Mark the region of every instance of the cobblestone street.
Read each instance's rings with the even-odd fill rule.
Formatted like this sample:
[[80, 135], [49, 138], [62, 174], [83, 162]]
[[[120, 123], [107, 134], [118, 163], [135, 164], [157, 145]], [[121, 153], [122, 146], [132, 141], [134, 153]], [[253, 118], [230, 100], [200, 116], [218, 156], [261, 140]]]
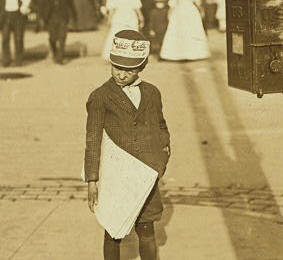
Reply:
[[[257, 217], [266, 218], [277, 222], [283, 225], [283, 220], [279, 208], [283, 208], [283, 190], [274, 192], [263, 187], [260, 189], [243, 189], [234, 187], [220, 188], [196, 187], [186, 187], [182, 186], [166, 188], [166, 184], [161, 187], [161, 193], [163, 197], [163, 202], [168, 204], [185, 205], [192, 205], [208, 207], [217, 207], [236, 210], [243, 214]], [[39, 186], [27, 184], [23, 186], [6, 186], [0, 187], [0, 200], [6, 200], [15, 202], [23, 200], [49, 201], [57, 201], [78, 200], [87, 201], [87, 187], [81, 184], [57, 185], [52, 184]]]

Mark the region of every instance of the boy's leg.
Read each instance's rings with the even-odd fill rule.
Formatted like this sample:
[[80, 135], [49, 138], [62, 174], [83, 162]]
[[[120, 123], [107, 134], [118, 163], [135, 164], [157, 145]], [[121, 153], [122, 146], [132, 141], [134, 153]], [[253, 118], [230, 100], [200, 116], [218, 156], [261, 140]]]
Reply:
[[120, 260], [120, 247], [121, 239], [114, 239], [109, 235], [107, 231], [105, 231], [104, 242], [104, 260]]
[[157, 258], [157, 249], [155, 237], [154, 226], [153, 222], [148, 222], [146, 223], [137, 223], [135, 227], [135, 229], [139, 239], [139, 249], [141, 260], [156, 260]]

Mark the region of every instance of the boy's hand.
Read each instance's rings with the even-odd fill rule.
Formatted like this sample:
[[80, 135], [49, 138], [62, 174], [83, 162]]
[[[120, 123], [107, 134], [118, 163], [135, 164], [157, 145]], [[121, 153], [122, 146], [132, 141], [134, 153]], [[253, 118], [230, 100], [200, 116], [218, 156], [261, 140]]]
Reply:
[[97, 187], [96, 182], [92, 181], [88, 183], [88, 204], [90, 211], [94, 213], [94, 204], [97, 205], [98, 190]]

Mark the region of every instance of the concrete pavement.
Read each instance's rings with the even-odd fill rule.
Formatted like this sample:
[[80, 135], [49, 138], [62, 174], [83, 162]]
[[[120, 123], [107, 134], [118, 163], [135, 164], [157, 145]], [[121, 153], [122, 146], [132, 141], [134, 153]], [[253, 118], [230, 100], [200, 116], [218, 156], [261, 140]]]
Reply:
[[[158, 62], [154, 56], [150, 57], [150, 63], [142, 75], [144, 79], [158, 85], [162, 93], [165, 113], [172, 136], [172, 157], [161, 186], [162, 196], [166, 206], [163, 218], [156, 225], [160, 259], [231, 260], [283, 260], [282, 200], [283, 196], [282, 160], [283, 144], [282, 95], [266, 95], [260, 100], [251, 94], [227, 87], [224, 35], [210, 30], [209, 37], [213, 58], [203, 61], [183, 63]], [[103, 231], [87, 208], [86, 197], [86, 186], [78, 180], [83, 158], [85, 126], [85, 102], [90, 91], [104, 82], [109, 75], [109, 66], [99, 57], [106, 31], [103, 26], [101, 31], [69, 34], [68, 42], [69, 46], [87, 45], [88, 57], [71, 59], [66, 66], [54, 65], [50, 59], [41, 59], [42, 55], [37, 55], [38, 59], [28, 59], [26, 67], [1, 69], [1, 73], [16, 72], [32, 74], [33, 77], [18, 80], [0, 81], [0, 225], [0, 259], [59, 259], [102, 259]], [[26, 46], [32, 52], [40, 53], [47, 48], [47, 36], [43, 33], [37, 34], [27, 33]], [[122, 260], [138, 259], [136, 235], [132, 233], [122, 244]]]
[[[243, 215], [240, 211], [234, 212], [224, 208], [184, 205], [166, 204], [162, 221], [156, 223], [156, 230], [160, 259], [198, 259], [202, 260], [215, 259], [227, 260], [250, 259], [282, 259], [282, 226], [269, 220]], [[94, 216], [89, 213], [85, 202], [77, 200], [47, 202], [43, 201], [25, 201], [0, 203], [1, 212], [1, 259], [25, 259], [37, 260], [54, 259], [58, 260], [71, 259], [102, 259], [102, 252], [103, 230], [97, 223]], [[134, 233], [128, 236], [123, 242], [121, 252], [123, 260], [138, 259], [137, 239]]]

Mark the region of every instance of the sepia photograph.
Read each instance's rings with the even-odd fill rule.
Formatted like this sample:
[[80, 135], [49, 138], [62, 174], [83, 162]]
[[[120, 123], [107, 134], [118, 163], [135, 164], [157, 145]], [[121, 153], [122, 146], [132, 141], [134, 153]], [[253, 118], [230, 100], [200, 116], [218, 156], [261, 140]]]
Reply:
[[0, 260], [283, 260], [283, 0], [0, 0]]

